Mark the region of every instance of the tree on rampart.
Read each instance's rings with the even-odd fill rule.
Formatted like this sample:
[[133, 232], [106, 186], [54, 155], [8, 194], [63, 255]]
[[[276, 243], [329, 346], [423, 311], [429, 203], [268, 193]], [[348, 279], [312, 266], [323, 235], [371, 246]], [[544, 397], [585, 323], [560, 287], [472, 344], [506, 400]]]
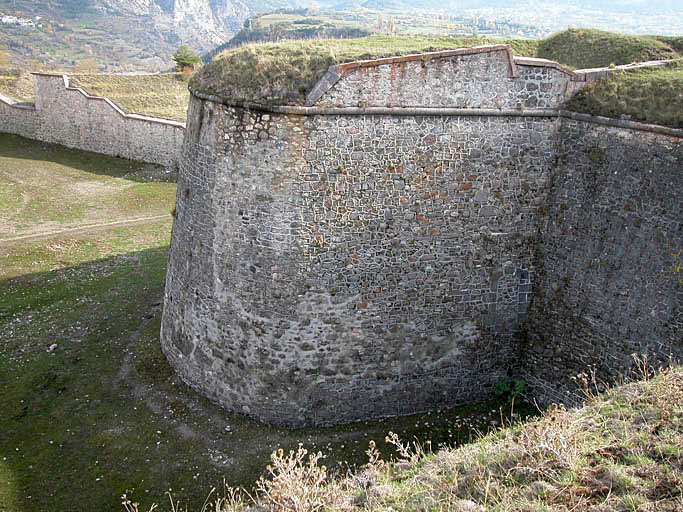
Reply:
[[191, 50], [187, 45], [183, 43], [173, 55], [173, 59], [176, 64], [176, 69], [179, 71], [183, 71], [187, 69], [193, 70], [197, 64], [201, 61], [201, 58]]

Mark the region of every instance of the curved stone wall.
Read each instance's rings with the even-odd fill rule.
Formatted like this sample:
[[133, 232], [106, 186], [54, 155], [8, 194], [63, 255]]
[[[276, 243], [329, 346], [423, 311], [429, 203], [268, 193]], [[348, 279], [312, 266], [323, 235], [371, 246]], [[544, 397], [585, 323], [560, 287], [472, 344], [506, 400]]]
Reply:
[[[669, 168], [680, 167], [680, 138], [613, 127], [585, 128], [593, 124], [558, 117], [557, 104], [573, 74], [539, 59], [513, 60], [505, 49], [488, 49], [455, 53], [467, 69], [504, 63], [491, 79], [509, 107], [547, 93], [544, 110], [495, 109], [495, 98], [482, 98], [481, 109], [435, 103], [435, 95], [413, 96], [415, 105], [394, 105], [385, 87], [407, 90], [456, 61], [447, 52], [434, 59], [407, 58], [420, 68], [408, 73], [405, 57], [333, 67], [306, 99], [309, 105], [246, 110], [197, 93], [192, 96], [178, 182], [176, 212], [170, 252], [161, 338], [164, 353], [186, 382], [227, 408], [271, 423], [292, 427], [322, 425], [423, 411], [488, 398], [498, 381], [524, 375], [538, 396], [549, 397], [586, 361], [612, 365], [608, 376], [627, 368], [628, 353], [641, 347], [661, 359], [665, 350], [679, 359], [683, 350], [669, 334], [680, 328], [680, 290], [671, 283], [624, 311], [619, 328], [602, 329], [616, 338], [623, 328], [637, 330], [628, 343], [608, 342], [585, 328], [594, 324], [566, 322], [571, 312], [546, 291], [564, 294], [563, 305], [581, 305], [583, 318], [608, 323], [607, 311], [622, 303], [608, 298], [615, 274], [602, 270], [584, 301], [580, 267], [604, 242], [592, 240], [597, 220], [584, 221], [592, 197], [609, 200], [596, 211], [616, 205], [620, 180], [610, 175], [621, 168], [619, 154], [630, 155], [641, 174], [651, 172], [660, 149]], [[680, 222], [662, 211], [680, 211], [680, 187], [667, 195], [647, 194], [637, 206], [630, 198], [627, 207], [654, 211], [658, 223], [668, 221], [664, 237], [656, 230], [644, 230], [640, 257], [608, 260], [625, 262], [618, 275], [624, 288], [653, 276], [643, 272], [648, 243], [662, 256], [662, 239], [674, 247], [681, 245]], [[468, 73], [440, 73], [440, 87], [471, 87]], [[624, 253], [628, 239], [611, 225], [601, 237]], [[347, 106], [336, 95], [354, 83], [365, 100]], [[385, 85], [375, 88], [353, 78], [358, 69], [375, 68], [371, 73]], [[651, 340], [635, 327], [655, 302]], [[609, 146], [601, 150], [591, 130], [605, 131]], [[623, 183], [632, 183], [634, 170], [626, 170]], [[605, 193], [591, 195], [592, 183]], [[568, 282], [560, 266], [566, 259]], [[534, 291], [532, 319], [527, 316]]]
[[162, 338], [167, 356], [187, 381], [227, 407], [273, 423], [296, 427], [407, 413], [486, 398], [494, 385], [519, 363], [514, 335], [524, 318], [529, 297], [535, 210], [541, 202], [552, 153], [553, 118], [463, 117], [414, 117], [322, 115], [306, 116], [251, 112], [193, 98], [180, 176], [168, 276]]

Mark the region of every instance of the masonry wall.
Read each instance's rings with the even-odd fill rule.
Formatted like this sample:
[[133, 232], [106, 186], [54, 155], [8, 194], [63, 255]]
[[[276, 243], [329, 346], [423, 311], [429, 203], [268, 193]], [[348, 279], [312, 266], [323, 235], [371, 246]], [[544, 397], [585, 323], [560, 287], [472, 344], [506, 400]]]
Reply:
[[37, 131], [37, 114], [33, 106], [14, 102], [8, 98], [0, 97], [0, 132], [11, 133], [23, 136], [29, 138], [35, 138]]
[[186, 381], [228, 408], [273, 423], [290, 426], [319, 425], [420, 411], [487, 398], [498, 381], [519, 370], [520, 360], [515, 335], [524, 320], [530, 292], [536, 208], [544, 202], [543, 190], [553, 153], [554, 119], [493, 116], [304, 116], [251, 112], [193, 98], [180, 174], [162, 328], [163, 350]]
[[[490, 47], [471, 48], [437, 52], [415, 56], [398, 57], [338, 65], [332, 68], [308, 98], [307, 104], [322, 107], [366, 107], [370, 106], [511, 109], [547, 109], [557, 107], [564, 101], [569, 82], [575, 78], [573, 73], [553, 62], [540, 59], [515, 59], [505, 45], [495, 45]], [[324, 94], [317, 96], [324, 89]]]
[[184, 124], [176, 122], [136, 115], [127, 115], [107, 99], [91, 97], [79, 89], [67, 87], [68, 79], [65, 75], [34, 74], [35, 107], [16, 106], [0, 98], [0, 131], [17, 134], [34, 139], [105, 154], [165, 165], [176, 165], [180, 154], [184, 132]]
[[683, 288], [670, 271], [674, 256], [683, 246], [683, 142], [681, 138], [563, 118], [559, 134], [558, 163], [552, 171], [547, 203], [540, 212], [541, 229], [536, 250], [537, 270], [527, 332], [528, 343], [523, 350], [528, 364], [525, 378], [531, 385], [530, 393], [541, 402], [556, 400], [572, 401], [574, 386], [570, 376], [595, 371], [598, 381], [610, 383], [633, 367], [633, 354], [647, 355], [653, 365], [656, 361], [683, 360]]
[[573, 400], [569, 377], [594, 366], [598, 378], [611, 382], [631, 365], [631, 352], [647, 353], [651, 359], [681, 358], [681, 286], [665, 272], [681, 241], [681, 136], [676, 130], [640, 126], [556, 110], [576, 76], [542, 59], [513, 59], [505, 48], [490, 47], [341, 65], [331, 68], [306, 98], [306, 105], [245, 109], [193, 92], [180, 169], [160, 339], [166, 356], [187, 383], [227, 408], [277, 425], [300, 427], [411, 413], [490, 398], [493, 387], [503, 379], [523, 377], [537, 400]]

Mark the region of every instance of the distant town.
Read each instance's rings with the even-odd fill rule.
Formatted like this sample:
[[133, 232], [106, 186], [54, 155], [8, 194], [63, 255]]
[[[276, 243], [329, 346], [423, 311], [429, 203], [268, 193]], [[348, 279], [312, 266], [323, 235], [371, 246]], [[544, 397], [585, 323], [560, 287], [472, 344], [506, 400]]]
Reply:
[[35, 28], [43, 28], [42, 17], [37, 15], [33, 18], [24, 18], [16, 16], [9, 14], [0, 13], [0, 23], [7, 25], [16, 25], [24, 27]]

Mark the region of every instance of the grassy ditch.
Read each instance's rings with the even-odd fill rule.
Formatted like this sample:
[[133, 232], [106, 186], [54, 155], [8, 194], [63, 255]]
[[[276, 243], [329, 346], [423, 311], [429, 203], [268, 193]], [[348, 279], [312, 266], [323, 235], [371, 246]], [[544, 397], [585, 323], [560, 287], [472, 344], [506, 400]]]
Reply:
[[162, 167], [62, 147], [54, 144], [40, 143], [9, 134], [0, 134], [0, 152], [2, 164], [0, 168], [0, 240], [21, 236], [62, 230], [69, 228], [128, 220], [133, 217], [168, 216], [175, 200], [175, 184], [171, 173]]
[[70, 85], [82, 88], [92, 95], [108, 97], [126, 112], [185, 122], [189, 97], [189, 93], [186, 80], [181, 73], [165, 73], [146, 75], [116, 75], [106, 74], [84, 75], [70, 74]]
[[590, 83], [566, 102], [565, 109], [606, 117], [628, 119], [683, 129], [683, 59], [678, 59], [665, 66], [650, 68], [640, 68], [613, 72], [607, 78]]
[[673, 512], [683, 510], [683, 366], [654, 371], [641, 359], [642, 380], [612, 389], [597, 397], [586, 387], [590, 399], [583, 408], [572, 412], [555, 406], [539, 418], [494, 432], [469, 445], [430, 453], [411, 443], [403, 443], [397, 435], [389, 434], [385, 441], [397, 449], [395, 458], [387, 464], [372, 444], [368, 450], [369, 462], [360, 470], [336, 479], [330, 477], [318, 454], [308, 453], [304, 447], [288, 452], [277, 452], [272, 455], [268, 477], [258, 481], [256, 498], [228, 492], [216, 501], [214, 510], [235, 512], [251, 507], [274, 512], [310, 512], [321, 510], [377, 512], [389, 510], [499, 511], [644, 511]]
[[146, 509], [168, 490], [190, 510], [200, 510], [208, 489], [228, 483], [251, 488], [266, 466], [270, 452], [279, 448], [294, 449], [300, 442], [322, 452], [330, 468], [342, 460], [362, 465], [369, 439], [382, 439], [389, 430], [396, 430], [404, 438], [433, 439], [436, 444], [450, 445], [471, 440], [475, 430], [485, 431], [501, 420], [500, 403], [490, 402], [471, 407], [385, 421], [360, 423], [336, 428], [290, 431], [274, 428], [226, 412], [194, 393], [177, 378], [159, 349], [159, 333], [162, 297], [170, 227], [168, 221], [141, 227], [110, 229], [85, 237], [21, 243], [0, 250], [0, 257], [7, 262], [0, 280], [0, 415], [4, 418], [0, 446], [0, 511], [17, 512], [53, 510], [120, 510], [123, 493]]
[[[392, 429], [406, 439], [431, 439], [436, 447], [471, 441], [478, 431], [486, 431], [509, 416], [509, 405], [498, 402], [383, 421], [365, 422], [333, 428], [292, 431], [273, 428], [224, 411], [195, 393], [178, 379], [161, 352], [159, 338], [162, 299], [171, 223], [170, 216], [141, 223], [88, 228], [100, 205], [122, 219], [152, 215], [172, 197], [175, 185], [164, 177], [162, 169], [9, 136], [0, 136], [0, 161], [3, 216], [13, 217], [25, 204], [17, 196], [49, 194], [33, 216], [27, 213], [24, 234], [44, 224], [42, 211], [56, 203], [82, 202], [81, 194], [73, 191], [72, 184], [107, 182], [113, 186], [89, 188], [94, 195], [82, 206], [80, 219], [54, 220], [52, 235], [20, 240], [0, 240], [0, 424], [0, 510], [10, 512], [42, 512], [46, 510], [122, 511], [122, 494], [148, 508], [168, 491], [190, 509], [200, 510], [208, 489], [228, 483], [250, 488], [264, 471], [271, 451], [295, 449], [300, 442], [321, 452], [329, 467], [337, 467], [338, 460], [362, 465], [370, 439], [381, 439]], [[129, 188], [136, 191], [127, 209], [116, 197]], [[161, 184], [171, 189], [159, 201], [156, 187]], [[82, 231], [63, 231], [79, 223], [87, 225]], [[515, 406], [515, 410], [524, 416], [532, 411]]]

